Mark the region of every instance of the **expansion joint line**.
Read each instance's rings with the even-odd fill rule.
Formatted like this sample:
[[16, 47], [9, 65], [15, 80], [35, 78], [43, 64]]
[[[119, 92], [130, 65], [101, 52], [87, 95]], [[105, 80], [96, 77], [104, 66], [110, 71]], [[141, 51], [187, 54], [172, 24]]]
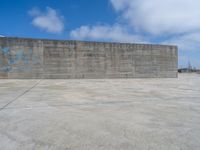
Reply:
[[16, 97], [12, 100], [2, 107], [1, 106], [0, 111], [4, 110], [7, 106], [11, 104], [17, 100], [21, 97], [23, 96], [34, 88], [39, 84], [41, 80], [39, 81], [31, 87], [23, 92], [23, 93]]

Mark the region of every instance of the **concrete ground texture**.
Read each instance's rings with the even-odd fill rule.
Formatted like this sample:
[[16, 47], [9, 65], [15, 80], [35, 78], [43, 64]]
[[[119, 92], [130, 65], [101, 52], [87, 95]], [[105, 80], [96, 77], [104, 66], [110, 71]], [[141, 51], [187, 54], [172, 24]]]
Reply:
[[179, 79], [109, 79], [77, 80], [0, 80], [0, 150], [200, 150], [200, 75], [196, 74], [179, 74]]

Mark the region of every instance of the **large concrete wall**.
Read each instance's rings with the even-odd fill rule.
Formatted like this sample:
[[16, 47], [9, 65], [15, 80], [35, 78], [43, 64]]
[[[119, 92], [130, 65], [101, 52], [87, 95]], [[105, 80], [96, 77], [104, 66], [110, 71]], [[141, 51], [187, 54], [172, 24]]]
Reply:
[[163, 78], [167, 77], [172, 78], [177, 76], [178, 51], [176, 46], [171, 46], [143, 44], [130, 44], [114, 43], [92, 42], [69, 41], [47, 40], [16, 38], [0, 38], [0, 78], [11, 79], [20, 78], [38, 79], [42, 78], [49, 79], [65, 79], [88, 78], [159, 78]]

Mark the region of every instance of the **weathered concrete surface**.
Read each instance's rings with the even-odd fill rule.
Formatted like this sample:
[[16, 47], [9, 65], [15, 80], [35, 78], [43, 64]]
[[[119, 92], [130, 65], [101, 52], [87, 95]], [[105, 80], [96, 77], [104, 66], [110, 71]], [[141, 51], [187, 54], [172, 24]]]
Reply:
[[178, 50], [176, 46], [153, 45], [147, 44], [130, 44], [114, 43], [92, 42], [68, 41], [44, 40], [17, 38], [0, 38], [0, 78], [11, 79], [21, 78], [38, 79], [42, 78], [49, 79], [61, 79], [100, 78], [172, 78], [177, 77]]
[[200, 75], [193, 75], [181, 74], [178, 79], [143, 79], [97, 80], [15, 80], [0, 80], [0, 103], [1, 107], [0, 116], [0, 149], [5, 150], [30, 150], [34, 149], [41, 150], [58, 150], [62, 149], [83, 150], [174, 150], [200, 150]]

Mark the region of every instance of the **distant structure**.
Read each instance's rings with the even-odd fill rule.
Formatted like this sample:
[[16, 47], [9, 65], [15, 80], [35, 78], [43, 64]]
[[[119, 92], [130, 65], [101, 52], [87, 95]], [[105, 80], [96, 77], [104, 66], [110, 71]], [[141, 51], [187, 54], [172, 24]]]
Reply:
[[200, 73], [200, 70], [195, 68], [194, 66], [193, 68], [189, 60], [188, 64], [188, 67], [184, 68], [182, 68], [178, 69], [178, 72], [181, 73], [191, 73], [195, 72]]
[[106, 78], [177, 78], [178, 62], [178, 50], [177, 46], [162, 45], [140, 44], [118, 43], [92, 42], [75, 41], [57, 40], [34, 39], [7, 37], [0, 37], [0, 78], [3, 79], [92, 79], [97, 78], [101, 79]]

